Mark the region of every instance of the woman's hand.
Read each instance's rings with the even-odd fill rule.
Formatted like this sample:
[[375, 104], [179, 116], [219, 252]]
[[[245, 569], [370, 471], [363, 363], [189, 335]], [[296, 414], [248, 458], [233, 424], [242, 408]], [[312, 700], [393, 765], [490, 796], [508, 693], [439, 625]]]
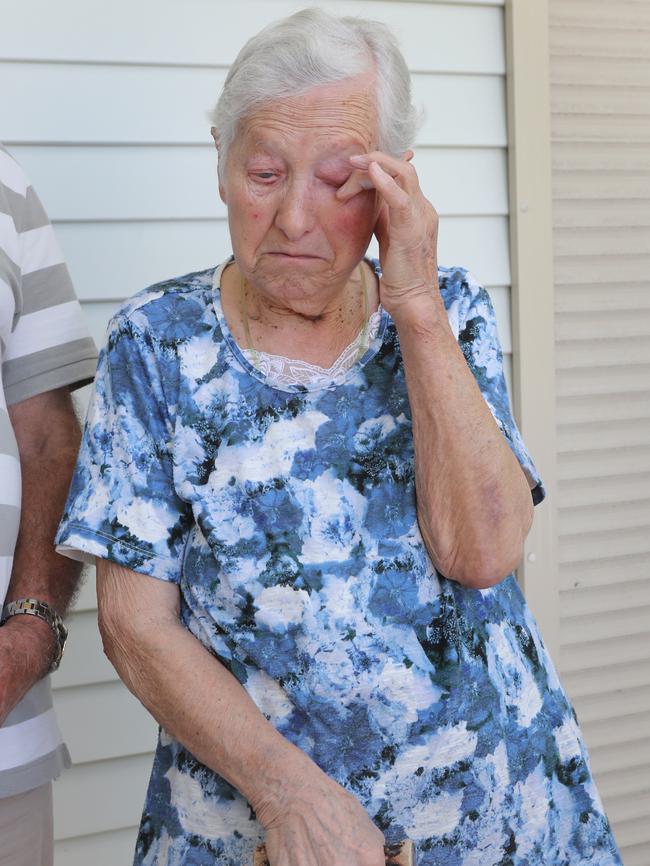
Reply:
[[283, 804], [269, 803], [256, 807], [256, 816], [266, 831], [265, 845], [270, 866], [385, 866], [383, 833], [372, 821], [357, 799], [324, 773], [317, 765], [310, 761], [304, 763], [297, 773], [288, 772], [288, 776], [294, 779]]
[[380, 298], [382, 306], [392, 315], [421, 298], [434, 299], [440, 306], [440, 313], [445, 312], [438, 291], [437, 258], [438, 214], [420, 189], [417, 173], [410, 161], [414, 153], [410, 150], [400, 159], [375, 150], [367, 154], [349, 157], [356, 169], [345, 184], [337, 191], [337, 198], [344, 203], [363, 189], [376, 189], [380, 196], [380, 208], [375, 230], [379, 243], [380, 261], [383, 275], [380, 284]]

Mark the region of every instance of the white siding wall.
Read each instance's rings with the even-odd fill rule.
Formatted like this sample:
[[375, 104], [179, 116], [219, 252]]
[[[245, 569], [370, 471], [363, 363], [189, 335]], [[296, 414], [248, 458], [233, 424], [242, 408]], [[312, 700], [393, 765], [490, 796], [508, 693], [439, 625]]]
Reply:
[[[80, 0], [25, 0], [3, 7], [0, 34], [0, 136], [27, 169], [54, 222], [97, 342], [102, 343], [107, 319], [118, 302], [153, 281], [212, 265], [230, 253], [225, 213], [216, 193], [214, 153], [204, 112], [214, 103], [228, 65], [245, 40], [265, 23], [309, 4], [280, 0], [184, 0], [114, 0], [110, 3], [85, 3]], [[388, 22], [398, 35], [414, 75], [415, 96], [426, 107], [427, 118], [419, 138], [415, 162], [425, 191], [440, 215], [440, 264], [468, 266], [489, 289], [497, 310], [509, 379], [511, 342], [510, 333], [506, 112], [503, 2], [367, 2], [352, 0], [346, 3], [321, 1], [321, 6], [347, 14], [364, 15]], [[55, 680], [57, 710], [76, 765], [55, 784], [56, 866], [114, 866], [129, 863], [155, 742], [155, 724], [122, 686], [101, 651], [96, 625], [94, 582], [92, 573], [72, 616], [68, 655]]]
[[650, 861], [650, 193], [650, 2], [613, 4], [607, 0], [551, 0], [550, 30], [557, 393], [559, 556], [560, 595], [558, 601], [562, 676], [580, 719], [602, 795], [627, 866], [646, 866]]

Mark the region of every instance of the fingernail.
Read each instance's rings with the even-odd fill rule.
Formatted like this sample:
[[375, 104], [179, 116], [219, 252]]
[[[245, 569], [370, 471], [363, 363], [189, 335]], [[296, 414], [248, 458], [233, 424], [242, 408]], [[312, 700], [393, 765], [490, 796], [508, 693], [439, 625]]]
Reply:
[[361, 155], [354, 155], [349, 157], [350, 161], [360, 165], [366, 165], [369, 161], [368, 157]]

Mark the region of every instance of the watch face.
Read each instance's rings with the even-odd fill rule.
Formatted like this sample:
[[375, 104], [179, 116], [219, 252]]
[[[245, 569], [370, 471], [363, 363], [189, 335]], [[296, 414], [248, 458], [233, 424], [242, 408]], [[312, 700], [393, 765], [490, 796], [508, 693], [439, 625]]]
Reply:
[[58, 638], [58, 650], [49, 672], [52, 672], [58, 669], [60, 665], [67, 641], [68, 631], [59, 615], [55, 613], [57, 638]]

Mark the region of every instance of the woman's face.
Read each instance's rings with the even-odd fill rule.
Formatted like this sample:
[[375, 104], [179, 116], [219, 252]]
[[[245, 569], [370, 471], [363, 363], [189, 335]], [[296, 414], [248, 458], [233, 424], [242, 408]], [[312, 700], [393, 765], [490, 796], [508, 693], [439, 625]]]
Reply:
[[265, 293], [282, 302], [325, 306], [341, 289], [367, 249], [379, 210], [375, 190], [363, 191], [344, 204], [336, 200], [335, 193], [353, 172], [348, 157], [377, 148], [377, 119], [374, 104], [372, 74], [366, 74], [342, 83], [315, 88], [306, 95], [266, 104], [242, 122], [229, 150], [220, 188], [221, 197], [227, 205], [232, 246], [239, 267], [245, 278]]

